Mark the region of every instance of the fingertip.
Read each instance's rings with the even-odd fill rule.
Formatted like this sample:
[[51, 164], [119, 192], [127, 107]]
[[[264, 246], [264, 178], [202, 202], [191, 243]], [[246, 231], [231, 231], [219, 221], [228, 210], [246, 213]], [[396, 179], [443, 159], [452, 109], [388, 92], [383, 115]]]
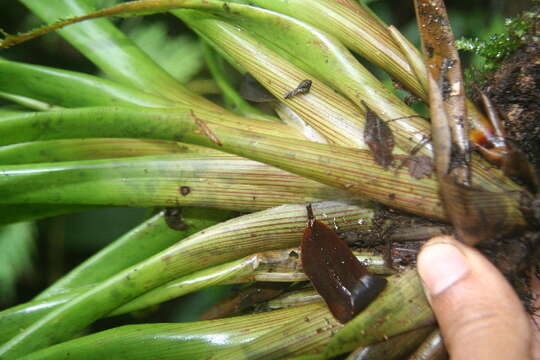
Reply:
[[448, 349], [453, 359], [503, 359], [512, 354], [516, 356], [511, 358], [530, 358], [530, 330], [525, 312], [515, 292], [503, 276], [486, 258], [473, 248], [463, 244], [448, 236], [434, 238], [425, 244], [418, 257], [418, 271], [444, 337]]
[[435, 296], [441, 293], [469, 274], [470, 268], [467, 260], [461, 249], [456, 246], [456, 241], [449, 237], [438, 237], [429, 241], [422, 249], [418, 258], [418, 270], [427, 291], [430, 296]]

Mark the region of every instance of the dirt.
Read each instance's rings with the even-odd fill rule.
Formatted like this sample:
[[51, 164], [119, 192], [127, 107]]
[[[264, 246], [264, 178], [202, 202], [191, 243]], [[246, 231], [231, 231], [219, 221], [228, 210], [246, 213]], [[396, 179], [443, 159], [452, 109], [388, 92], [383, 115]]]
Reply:
[[[483, 90], [493, 102], [501, 114], [508, 137], [527, 155], [529, 161], [534, 165], [536, 169], [540, 169], [540, 43], [538, 39], [540, 35], [540, 16], [536, 16], [536, 25], [531, 30], [530, 41], [507, 57], [491, 79], [486, 84]], [[506, 237], [482, 245], [480, 250], [497, 266], [510, 281], [530, 312], [534, 313], [534, 300], [530, 290], [531, 278], [540, 274], [531, 273], [531, 268], [540, 267], [540, 233], [537, 229], [525, 232], [512, 238]], [[540, 12], [540, 8], [536, 8], [536, 13]]]
[[512, 285], [526, 308], [530, 314], [534, 314], [537, 310], [535, 304], [536, 299], [531, 288], [531, 278], [540, 275], [536, 274], [530, 270], [535, 268], [534, 264], [538, 265], [538, 259], [540, 259], [540, 231], [527, 231], [514, 237], [505, 237], [489, 243], [483, 244], [478, 249], [490, 259], [493, 264], [502, 272]]
[[[362, 232], [348, 232], [339, 234], [341, 238], [345, 239], [353, 249], [358, 250], [364, 249], [374, 251], [383, 255], [388, 265], [399, 271], [405, 267], [416, 265], [416, 259], [421, 247], [427, 239], [437, 235], [447, 234], [452, 235], [454, 230], [449, 225], [430, 221], [422, 218], [401, 214], [389, 209], [382, 209], [377, 212], [370, 230]], [[510, 236], [503, 236], [482, 242], [477, 247], [505, 276], [515, 289], [529, 313], [534, 314], [537, 306], [531, 288], [531, 276], [540, 277], [540, 232], [534, 229]]]
[[532, 31], [531, 41], [506, 58], [502, 65], [496, 72], [483, 89], [496, 105], [502, 115], [509, 138], [513, 139], [536, 167], [540, 169], [540, 45], [538, 38], [540, 34], [540, 17], [537, 17], [537, 22]]

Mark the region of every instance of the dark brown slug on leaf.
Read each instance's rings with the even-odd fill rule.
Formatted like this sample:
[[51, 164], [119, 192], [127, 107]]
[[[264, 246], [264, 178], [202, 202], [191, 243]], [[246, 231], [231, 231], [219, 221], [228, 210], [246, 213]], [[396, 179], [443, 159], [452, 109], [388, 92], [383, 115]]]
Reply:
[[323, 223], [314, 218], [311, 204], [307, 205], [308, 221], [301, 244], [301, 258], [303, 269], [315, 288], [325, 301], [335, 318], [342, 323], [349, 321], [372, 302], [386, 286], [387, 280], [382, 277], [369, 274], [366, 267], [356, 258], [344, 240], [340, 239], [335, 232]]

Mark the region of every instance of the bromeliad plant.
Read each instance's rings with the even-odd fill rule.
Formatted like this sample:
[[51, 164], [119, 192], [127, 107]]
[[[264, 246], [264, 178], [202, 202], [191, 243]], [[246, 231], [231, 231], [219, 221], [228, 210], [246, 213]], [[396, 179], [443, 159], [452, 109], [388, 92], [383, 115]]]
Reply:
[[[362, 311], [346, 324], [340, 324], [313, 290], [287, 292], [284, 285], [279, 297], [266, 304], [273, 311], [183, 324], [153, 324], [122, 327], [74, 339], [74, 335], [100, 318], [141, 309], [217, 284], [306, 281], [298, 254], [307, 219], [305, 203], [312, 203], [312, 213], [323, 233], [352, 231], [367, 234], [401, 226], [381, 216], [383, 206], [428, 219], [453, 223], [466, 242], [474, 243], [497, 232], [504, 234], [529, 226], [523, 211], [523, 200], [533, 196], [481, 157], [470, 153], [469, 142], [500, 163], [510, 151], [488, 120], [463, 95], [456, 55], [427, 35], [423, 38], [428, 60], [435, 61], [436, 73], [426, 71], [423, 57], [395, 28], [386, 26], [364, 6], [350, 0], [257, 0], [228, 2], [215, 0], [136, 0], [98, 11], [86, 0], [19, 0], [49, 25], [25, 34], [4, 36], [0, 48], [6, 48], [55, 29], [106, 74], [106, 78], [0, 59], [0, 96], [25, 108], [0, 110], [0, 207], [2, 224], [30, 220], [103, 206], [166, 207], [46, 289], [32, 301], [0, 312], [0, 359], [113, 358], [147, 359], [206, 358], [330, 358], [360, 348], [374, 358], [382, 350], [397, 358], [414, 350], [433, 329], [434, 320], [414, 269], [392, 267], [389, 256], [368, 252], [355, 253], [371, 274], [388, 276], [385, 289]], [[171, 12], [203, 38], [206, 63], [224, 98], [226, 109], [187, 89], [134, 45], [107, 17]], [[416, 96], [432, 105], [433, 124], [413, 111], [359, 63], [350, 51], [356, 52], [384, 70]], [[240, 96], [223, 67], [224, 60], [250, 78], [259, 93], [245, 85], [241, 93], [252, 100], [265, 99], [276, 113], [264, 112]], [[434, 1], [418, 1], [419, 20], [429, 22], [425, 16], [444, 20], [444, 13], [427, 13]], [[478, 239], [470, 230], [487, 214], [498, 214]], [[412, 239], [424, 239], [438, 227], [424, 225], [412, 230]], [[452, 126], [456, 116], [471, 129]], [[431, 172], [434, 147], [437, 176]], [[234, 210], [250, 213], [230, 219]], [[448, 99], [460, 104], [453, 113]], [[459, 146], [458, 167], [453, 146]], [[324, 250], [318, 260], [324, 270]]]

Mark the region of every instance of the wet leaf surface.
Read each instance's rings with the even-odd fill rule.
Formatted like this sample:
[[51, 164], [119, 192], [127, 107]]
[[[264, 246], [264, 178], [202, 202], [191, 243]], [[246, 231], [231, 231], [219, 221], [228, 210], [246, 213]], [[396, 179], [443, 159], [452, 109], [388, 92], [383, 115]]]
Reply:
[[239, 93], [243, 98], [249, 101], [256, 102], [271, 102], [277, 99], [265, 88], [251, 75], [247, 72], [242, 78], [240, 86]]
[[364, 130], [364, 141], [368, 146], [376, 162], [386, 169], [392, 164], [394, 158], [392, 153], [395, 143], [392, 131], [385, 121], [383, 120], [364, 103], [366, 110], [366, 122]]
[[324, 299], [335, 318], [342, 323], [347, 322], [371, 303], [385, 287], [387, 282], [384, 278], [369, 274], [366, 267], [356, 258], [344, 240], [340, 239], [337, 234], [323, 223], [315, 219], [312, 212], [311, 205], [308, 205], [308, 222], [303, 236], [301, 256], [303, 269], [315, 288]]

